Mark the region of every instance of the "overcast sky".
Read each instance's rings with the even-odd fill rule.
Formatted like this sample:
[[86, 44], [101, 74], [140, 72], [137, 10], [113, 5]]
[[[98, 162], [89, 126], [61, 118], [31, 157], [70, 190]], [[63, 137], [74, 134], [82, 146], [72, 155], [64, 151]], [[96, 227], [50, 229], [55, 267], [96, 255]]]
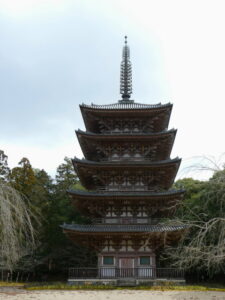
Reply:
[[128, 43], [130, 47], [133, 70], [133, 100], [144, 103], [172, 102], [174, 105], [169, 128], [179, 128], [171, 158], [178, 156], [183, 158], [182, 171], [192, 156], [211, 155], [216, 157], [225, 152], [224, 116], [225, 109], [225, 1], [214, 0], [210, 1], [204, 0], [89, 0], [0, 0], [0, 90], [1, 114], [0, 147], [9, 157], [9, 163], [11, 167], [15, 166], [23, 156], [29, 158], [33, 167], [47, 170], [49, 174], [54, 175], [57, 166], [62, 162], [64, 157], [83, 157], [73, 130], [80, 128], [85, 129], [78, 106], [81, 102], [103, 104], [117, 102], [119, 98], [119, 82], [121, 55], [124, 35], [128, 35]]

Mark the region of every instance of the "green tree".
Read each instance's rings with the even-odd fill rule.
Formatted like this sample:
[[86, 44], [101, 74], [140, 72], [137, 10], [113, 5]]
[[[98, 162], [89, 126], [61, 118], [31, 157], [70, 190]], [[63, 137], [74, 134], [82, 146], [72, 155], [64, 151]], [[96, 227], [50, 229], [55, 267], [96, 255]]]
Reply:
[[68, 189], [80, 187], [77, 176], [74, 170], [71, 160], [67, 156], [57, 169], [56, 179], [55, 182], [48, 207], [46, 211], [46, 224], [41, 247], [39, 247], [40, 251], [39, 254], [48, 264], [48, 271], [61, 270], [61, 271], [75, 265], [88, 265], [91, 261], [96, 259], [94, 254], [89, 256], [87, 249], [77, 246], [68, 239], [63, 232], [60, 226], [64, 223], [73, 223], [71, 222], [79, 223], [84, 222], [83, 217], [71, 206], [71, 202], [67, 191]]
[[31, 195], [33, 187], [36, 181], [34, 171], [31, 166], [30, 161], [26, 158], [22, 158], [20, 162], [18, 167], [14, 167], [11, 172], [10, 179], [10, 181], [14, 188], [29, 198]]
[[43, 170], [33, 169], [31, 163], [27, 158], [23, 158], [19, 163], [19, 166], [13, 168], [9, 178], [10, 178], [10, 183], [21, 193], [25, 196], [25, 200], [29, 199], [30, 208], [33, 213], [38, 216], [38, 231], [37, 235], [38, 245], [34, 255], [30, 256], [23, 257], [22, 261], [19, 262], [19, 268], [23, 269], [28, 267], [30, 269], [43, 262], [44, 257], [40, 254], [40, 250], [42, 247], [46, 248], [47, 241], [45, 235], [48, 225], [49, 208], [51, 204], [54, 187], [51, 177]]
[[175, 184], [178, 185], [182, 184], [186, 190], [186, 196], [181, 207], [177, 211], [178, 222], [188, 225], [189, 229], [184, 237], [176, 249], [172, 248], [167, 248], [166, 251], [170, 258], [174, 261], [174, 265], [177, 266], [183, 267], [188, 270], [200, 271], [212, 276], [218, 273], [225, 271], [225, 169], [221, 170], [216, 170], [211, 178], [207, 181], [202, 182], [191, 179], [190, 178], [181, 180]]
[[8, 166], [8, 157], [4, 152], [3, 150], [0, 150], [0, 181], [4, 181], [7, 182], [9, 178], [10, 172], [10, 168]]
[[46, 210], [49, 206], [52, 200], [52, 195], [54, 190], [54, 186], [52, 178], [49, 176], [45, 170], [33, 169], [34, 173], [35, 179], [34, 183], [32, 187], [32, 195], [31, 193], [32, 200], [36, 207], [37, 205], [41, 211], [43, 217], [44, 216], [45, 216], [47, 211]]
[[57, 190], [62, 192], [65, 194], [67, 190], [67, 189], [71, 188], [78, 182], [78, 178], [76, 173], [75, 173], [73, 165], [71, 159], [67, 157], [65, 157], [64, 160], [64, 162], [58, 166], [57, 170], [56, 179], [56, 186]]
[[203, 181], [196, 180], [192, 178], [185, 178], [177, 181], [174, 185], [175, 189], [183, 188], [185, 191], [185, 196], [184, 200], [178, 208], [175, 216], [183, 220], [195, 220], [198, 215], [202, 213], [202, 204], [201, 195], [206, 183]]

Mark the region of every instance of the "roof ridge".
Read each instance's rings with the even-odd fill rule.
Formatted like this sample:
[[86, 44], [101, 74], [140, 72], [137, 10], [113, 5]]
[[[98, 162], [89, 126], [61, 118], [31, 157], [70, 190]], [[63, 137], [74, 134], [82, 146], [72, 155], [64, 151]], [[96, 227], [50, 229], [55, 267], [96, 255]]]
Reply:
[[169, 102], [164, 104], [160, 104], [162, 103], [160, 102], [156, 104], [152, 104], [138, 103], [134, 102], [130, 103], [124, 102], [125, 103], [119, 102], [121, 103], [114, 103], [102, 105], [91, 103], [91, 105], [85, 104], [84, 103], [80, 104], [80, 107], [83, 107], [97, 109], [115, 109], [113, 108], [122, 109], [133, 108], [133, 109], [152, 108], [159, 108], [163, 107], [172, 106], [172, 103]]

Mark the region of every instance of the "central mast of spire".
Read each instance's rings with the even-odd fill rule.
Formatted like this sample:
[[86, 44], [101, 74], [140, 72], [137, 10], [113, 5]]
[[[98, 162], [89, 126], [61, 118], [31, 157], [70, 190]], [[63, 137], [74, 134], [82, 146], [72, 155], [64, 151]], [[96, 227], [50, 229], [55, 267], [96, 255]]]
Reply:
[[120, 80], [120, 93], [122, 96], [122, 100], [118, 101], [121, 103], [130, 103], [134, 101], [129, 99], [132, 93], [132, 66], [130, 60], [130, 50], [128, 45], [127, 44], [127, 36], [125, 36], [125, 44], [123, 48], [122, 57], [121, 67]]

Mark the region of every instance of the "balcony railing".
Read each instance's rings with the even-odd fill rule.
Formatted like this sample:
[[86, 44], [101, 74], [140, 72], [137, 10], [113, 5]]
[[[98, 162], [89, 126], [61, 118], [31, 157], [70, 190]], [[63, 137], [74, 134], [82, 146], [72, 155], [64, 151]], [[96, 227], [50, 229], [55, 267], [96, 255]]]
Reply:
[[113, 186], [98, 186], [97, 189], [100, 193], [101, 191], [108, 192], [138, 192], [145, 191], [152, 192], [156, 192], [160, 189], [151, 189], [146, 185], [115, 185]]
[[139, 217], [107, 217], [105, 218], [93, 218], [92, 220], [93, 224], [143, 224], [154, 225], [165, 222], [169, 220], [168, 218], [157, 218]]
[[156, 278], [165, 279], [184, 279], [184, 269], [164, 268], [146, 267], [128, 268], [106, 267], [100, 267], [98, 268], [69, 268], [69, 279], [112, 279], [127, 278], [150, 279], [158, 279]]
[[121, 156], [117, 156], [119, 157], [109, 157], [105, 158], [107, 157], [101, 158], [102, 163], [103, 162], [125, 162], [127, 161], [132, 162], [136, 162], [149, 161], [149, 162], [153, 161], [150, 157], [142, 156], [138, 157], [132, 156], [127, 157]]

